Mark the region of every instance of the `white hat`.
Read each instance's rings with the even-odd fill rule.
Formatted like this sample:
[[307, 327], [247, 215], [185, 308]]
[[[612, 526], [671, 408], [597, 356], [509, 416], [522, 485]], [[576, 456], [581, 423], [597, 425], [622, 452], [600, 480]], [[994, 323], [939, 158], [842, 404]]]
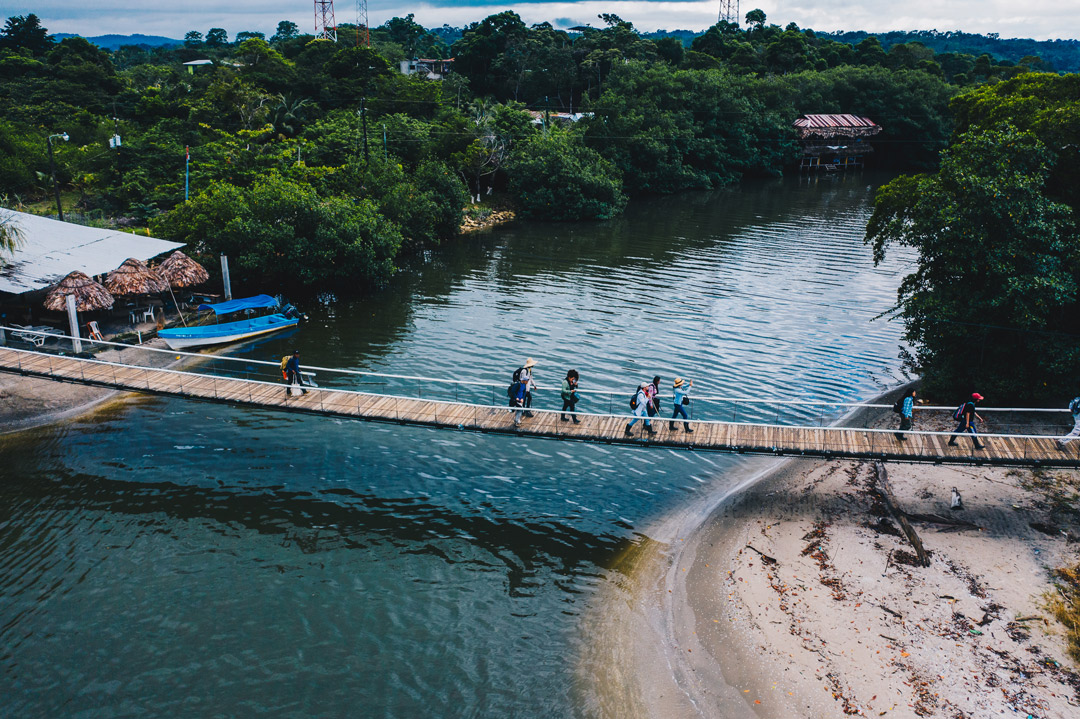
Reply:
[[524, 364], [524, 368], [530, 368], [536, 365], [536, 361], [532, 358], [531, 357], [526, 360]]

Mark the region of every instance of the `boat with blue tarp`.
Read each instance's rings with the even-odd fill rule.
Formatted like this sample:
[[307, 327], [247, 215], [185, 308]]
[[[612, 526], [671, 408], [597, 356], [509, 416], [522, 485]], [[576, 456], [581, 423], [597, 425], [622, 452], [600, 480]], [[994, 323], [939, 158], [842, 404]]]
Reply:
[[277, 310], [266, 314], [213, 324], [159, 330], [158, 335], [172, 350], [189, 349], [244, 340], [295, 326], [300, 321], [300, 314], [290, 305], [282, 306], [277, 298], [264, 294], [246, 298], [240, 298], [214, 304], [200, 304], [198, 310], [210, 310], [218, 317], [242, 312], [249, 315], [266, 310]]

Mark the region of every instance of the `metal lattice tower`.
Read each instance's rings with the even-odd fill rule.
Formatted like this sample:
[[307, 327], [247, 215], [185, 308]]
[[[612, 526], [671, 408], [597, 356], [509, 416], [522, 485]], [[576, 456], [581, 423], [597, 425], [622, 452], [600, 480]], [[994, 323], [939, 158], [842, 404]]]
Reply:
[[363, 28], [363, 45], [370, 48], [370, 36], [368, 22], [368, 7], [367, 0], [357, 0], [356, 4], [357, 22], [356, 20], [357, 30], [357, 45], [359, 46], [361, 43], [360, 29]]
[[718, 21], [724, 21], [738, 25], [740, 24], [739, 11], [739, 0], [720, 0], [720, 5]]
[[334, 13], [333, 0], [314, 0], [315, 26], [315, 34], [316, 38], [337, 41], [337, 31]]

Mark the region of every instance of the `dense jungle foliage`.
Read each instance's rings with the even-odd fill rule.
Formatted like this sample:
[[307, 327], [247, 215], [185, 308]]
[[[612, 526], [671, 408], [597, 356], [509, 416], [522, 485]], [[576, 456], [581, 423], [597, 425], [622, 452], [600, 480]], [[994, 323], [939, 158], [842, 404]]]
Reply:
[[[1036, 56], [1015, 63], [952, 53], [942, 56], [918, 42], [892, 44], [887, 51], [874, 36], [850, 44], [791, 25], [781, 28], [754, 9], [743, 26], [721, 22], [686, 45], [677, 37], [647, 38], [618, 16], [602, 15], [602, 26], [563, 31], [547, 23], [528, 26], [513, 12], [502, 12], [461, 29], [425, 29], [407, 15], [370, 30], [342, 25], [336, 41], [313, 38], [285, 20], [269, 38], [258, 32], [190, 31], [181, 46], [100, 48], [77, 36], [55, 41], [34, 15], [10, 17], [0, 34], [0, 193], [7, 207], [37, 201], [43, 212], [52, 186], [46, 142], [50, 136], [67, 209], [153, 230], [207, 255], [225, 251], [235, 258], [238, 278], [255, 277], [295, 290], [307, 287], [354, 289], [380, 285], [394, 272], [394, 257], [455, 235], [464, 214], [490, 202], [509, 203], [525, 216], [554, 220], [613, 217], [635, 196], [721, 186], [747, 176], [776, 176], [799, 157], [792, 121], [804, 113], [851, 113], [869, 116], [885, 128], [875, 141], [874, 165], [902, 169], [932, 170], [954, 129], [948, 101], [965, 88], [988, 86], [1044, 67]], [[399, 71], [402, 59], [453, 57], [453, 70], [440, 79]]]
[[922, 373], [926, 389], [939, 396], [979, 391], [996, 404], [1034, 400], [1065, 404], [1080, 391], [1080, 232], [1076, 221], [1080, 202], [1080, 75], [1025, 74], [999, 84], [983, 86], [952, 100], [957, 132], [936, 173], [900, 177], [880, 189], [866, 235], [879, 259], [893, 242], [917, 247], [921, 256], [916, 271], [907, 277], [898, 291], [900, 311], [915, 351], [910, 365]]

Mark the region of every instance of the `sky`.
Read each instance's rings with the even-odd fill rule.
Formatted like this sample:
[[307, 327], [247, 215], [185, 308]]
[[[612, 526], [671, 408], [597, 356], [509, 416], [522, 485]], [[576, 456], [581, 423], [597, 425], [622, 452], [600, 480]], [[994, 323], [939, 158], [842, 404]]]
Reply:
[[[849, 30], [880, 32], [891, 30], [960, 30], [976, 33], [998, 33], [1002, 38], [1080, 39], [1080, 0], [903, 0], [741, 0], [740, 15], [756, 7], [765, 11], [769, 22], [784, 26], [791, 22], [820, 31]], [[85, 36], [138, 33], [180, 38], [190, 29], [204, 33], [211, 27], [226, 28], [231, 39], [238, 31], [259, 31], [271, 36], [279, 20], [293, 20], [306, 33], [314, 30], [314, 0], [173, 0], [167, 3], [143, 0], [0, 0], [0, 19], [35, 12], [50, 32], [78, 33]], [[376, 27], [392, 17], [414, 13], [416, 21], [429, 28], [446, 24], [459, 27], [510, 8], [530, 24], [546, 21], [563, 28], [586, 24], [603, 26], [599, 13], [615, 13], [642, 31], [683, 29], [702, 30], [716, 23], [720, 2], [645, 2], [630, 0], [565, 2], [544, 0], [490, 4], [489, 0], [442, 0], [413, 4], [382, 0], [368, 0], [369, 23]], [[337, 22], [356, 22], [357, 13], [355, 0], [335, 0]]]

